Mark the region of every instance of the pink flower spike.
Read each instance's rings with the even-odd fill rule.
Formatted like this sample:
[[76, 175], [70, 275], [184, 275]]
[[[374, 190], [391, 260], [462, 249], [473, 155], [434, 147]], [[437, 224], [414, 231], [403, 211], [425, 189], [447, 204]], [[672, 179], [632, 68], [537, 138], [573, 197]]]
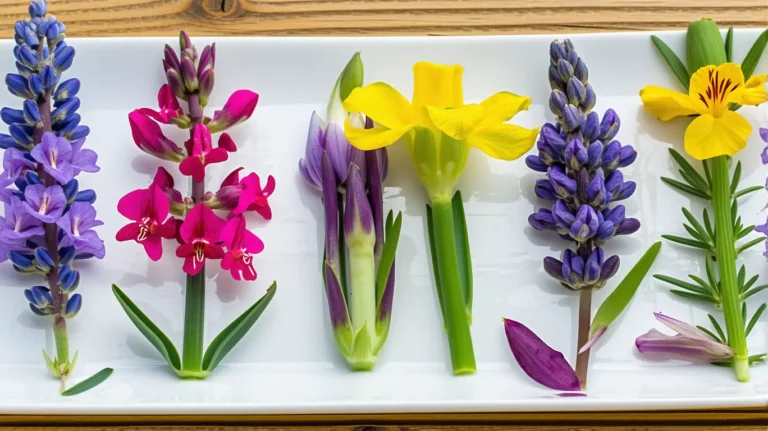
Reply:
[[171, 120], [181, 115], [185, 114], [176, 97], [168, 84], [164, 84], [160, 89], [157, 96], [158, 100], [159, 112], [148, 108], [142, 108], [137, 110], [144, 114], [163, 124], [169, 124]]
[[224, 255], [224, 251], [218, 243], [221, 230], [225, 222], [220, 218], [206, 204], [198, 204], [188, 213], [179, 230], [180, 237], [183, 242], [176, 250], [176, 256], [186, 258], [183, 267], [184, 272], [190, 275], [195, 275], [201, 271], [207, 259], [221, 259]]
[[218, 143], [218, 148], [224, 148], [228, 152], [232, 153], [237, 151], [237, 147], [235, 143], [232, 139], [227, 133], [223, 133], [219, 138]]
[[200, 182], [204, 180], [205, 174], [205, 167], [210, 164], [225, 162], [228, 158], [228, 152], [223, 148], [213, 148], [211, 141], [211, 131], [204, 125], [198, 123], [195, 126], [191, 146], [188, 140], [186, 144], [189, 153], [188, 157], [183, 160], [179, 167], [181, 173], [186, 176], [191, 176], [196, 181]]
[[233, 279], [238, 280], [244, 279], [250, 281], [256, 280], [257, 274], [253, 266], [253, 255], [260, 253], [264, 248], [263, 242], [255, 235], [246, 229], [246, 221], [244, 216], [240, 215], [228, 221], [221, 232], [220, 240], [228, 249], [221, 263], [222, 269], [229, 270]]
[[223, 131], [248, 119], [252, 114], [258, 102], [259, 96], [257, 93], [245, 89], [235, 91], [229, 98], [221, 110], [215, 112], [212, 121], [207, 125], [213, 133]]
[[129, 122], [134, 141], [141, 150], [160, 159], [178, 162], [184, 159], [183, 150], [172, 141], [163, 135], [161, 128], [157, 123], [139, 110], [135, 110], [129, 114]]
[[147, 189], [135, 190], [122, 197], [118, 203], [118, 212], [125, 217], [133, 221], [119, 230], [116, 235], [116, 239], [121, 242], [131, 240], [135, 241], [143, 246], [149, 258], [156, 262], [162, 255], [162, 238], [173, 239], [176, 233], [176, 222], [174, 218], [168, 218], [169, 210], [168, 199], [159, 187], [153, 184]]

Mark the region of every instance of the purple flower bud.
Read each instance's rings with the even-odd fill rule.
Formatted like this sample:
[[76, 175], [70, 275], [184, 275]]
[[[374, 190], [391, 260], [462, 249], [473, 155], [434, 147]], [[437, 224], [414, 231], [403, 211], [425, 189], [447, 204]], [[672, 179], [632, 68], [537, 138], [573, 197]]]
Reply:
[[334, 271], [339, 271], [338, 267], [339, 263], [338, 204], [337, 179], [329, 158], [326, 151], [321, 150], [320, 155], [321, 164], [319, 173], [320, 177], [325, 218], [326, 248], [326, 259], [333, 268]]
[[622, 205], [618, 205], [613, 208], [606, 208], [603, 212], [603, 217], [605, 221], [611, 221], [614, 225], [618, 225], [624, 220], [625, 216], [625, 207]]
[[42, 82], [43, 87], [47, 90], [52, 88], [56, 83], [58, 79], [54, 70], [50, 65], [44, 65], [39, 74]]
[[54, 122], [60, 121], [66, 116], [77, 111], [80, 106], [80, 101], [78, 97], [73, 97], [63, 101], [59, 103], [57, 108], [52, 111], [51, 116], [51, 120]]
[[175, 96], [183, 100], [187, 100], [188, 96], [179, 71], [175, 69], [168, 69], [166, 73], [166, 78], [169, 85]]
[[89, 127], [80, 125], [75, 128], [75, 129], [69, 136], [65, 136], [65, 138], [71, 140], [69, 141], [74, 141], [83, 139], [89, 135], [90, 131]]
[[559, 75], [557, 67], [553, 65], [549, 67], [549, 75], [550, 87], [552, 90], [556, 90], [565, 91], [565, 83]]
[[555, 231], [556, 229], [555, 221], [551, 211], [543, 208], [540, 208], [537, 213], [534, 213], [529, 216], [528, 220], [531, 226], [535, 229], [541, 231]]
[[599, 168], [602, 162], [603, 148], [602, 142], [597, 141], [593, 141], [589, 146], [587, 150], [588, 154], [588, 158], [587, 165], [591, 168]]
[[76, 78], [72, 78], [60, 83], [53, 94], [53, 100], [56, 102], [60, 102], [73, 97], [76, 96], [79, 91], [80, 87], [80, 81]]
[[73, 132], [79, 124], [81, 119], [80, 115], [75, 113], [69, 115], [63, 119], [54, 123], [53, 126], [53, 130], [56, 132], [57, 136], [65, 137]]
[[73, 294], [69, 299], [66, 304], [65, 309], [65, 318], [72, 318], [76, 316], [80, 310], [82, 305], [82, 298], [80, 294]]
[[14, 138], [19, 145], [25, 148], [30, 148], [34, 145], [33, 136], [33, 131], [31, 126], [23, 125], [19, 123], [15, 123], [9, 127], [9, 131], [10, 135]]
[[605, 281], [612, 277], [617, 271], [619, 267], [620, 261], [618, 256], [615, 255], [610, 257], [602, 264], [600, 277], [600, 281]]
[[5, 134], [0, 134], [0, 149], [6, 150], [11, 148], [18, 149], [18, 148], [22, 148], [16, 141], [12, 136]]
[[531, 169], [535, 171], [544, 173], [548, 170], [548, 166], [539, 156], [533, 155], [528, 155], [525, 160], [526, 165]]
[[609, 174], [605, 182], [606, 189], [610, 192], [612, 196], [617, 196], [620, 190], [624, 183], [623, 180], [623, 175], [621, 171], [615, 170]]
[[39, 109], [37, 103], [30, 100], [25, 100], [23, 104], [23, 113], [24, 119], [26, 123], [33, 126], [41, 123], [41, 118]]
[[569, 177], [560, 166], [553, 166], [548, 169], [547, 175], [551, 184], [551, 188], [555, 195], [559, 199], [566, 199], [575, 195], [577, 188], [576, 181]]
[[574, 137], [565, 148], [564, 155], [565, 161], [572, 170], [577, 171], [581, 169], [581, 166], [587, 163], [589, 159], [589, 154], [581, 139]]
[[33, 73], [28, 76], [28, 87], [30, 91], [34, 98], [38, 98], [42, 96], [45, 91], [45, 87], [43, 85], [42, 80], [38, 74]]
[[601, 248], [597, 247], [591, 253], [585, 264], [584, 277], [584, 284], [591, 285], [597, 283], [600, 277], [602, 266], [604, 263], [604, 253]]
[[564, 131], [569, 132], [573, 131], [580, 127], [583, 118], [581, 110], [575, 106], [569, 104], [564, 107], [563, 111], [562, 120], [561, 124]]
[[557, 63], [557, 70], [559, 75], [563, 82], [568, 82], [573, 75], [574, 72], [573, 67], [569, 62], [564, 59], [560, 59]]
[[612, 194], [612, 201], [616, 201], [625, 199], [629, 197], [635, 192], [636, 188], [636, 183], [632, 181], [628, 181], [623, 184], [615, 194]]
[[621, 150], [621, 144], [617, 141], [612, 141], [606, 145], [603, 153], [602, 162], [602, 168], [606, 171], [612, 171], [618, 167], [619, 163], [619, 158]]
[[618, 166], [620, 167], [624, 167], [628, 166], [636, 160], [637, 154], [635, 150], [632, 146], [627, 145], [622, 147], [619, 155], [619, 159]]
[[584, 126], [582, 128], [581, 132], [585, 141], [591, 143], [598, 139], [600, 132], [599, 115], [594, 112], [590, 112], [587, 116], [585, 120]]
[[599, 139], [605, 143], [613, 139], [617, 134], [619, 130], [620, 126], [620, 120], [618, 114], [612, 109], [608, 109], [604, 114], [600, 126], [600, 134]]
[[32, 51], [29, 47], [25, 46], [21, 46], [16, 52], [16, 57], [19, 62], [28, 67], [34, 69], [38, 66], [38, 61], [37, 54]]
[[166, 73], [169, 69], [173, 69], [180, 72], [180, 62], [178, 57], [174, 49], [170, 46], [166, 44], [164, 50], [164, 64]]
[[546, 200], [553, 200], [553, 201], [558, 199], [556, 195], [555, 191], [550, 180], [546, 179], [538, 179], [536, 183], [534, 190], [536, 195], [540, 198]]
[[192, 92], [196, 91], [198, 87], [198, 83], [197, 72], [194, 64], [192, 59], [188, 56], [186, 52], [183, 51], [181, 59], [181, 75], [183, 79], [187, 91]]
[[550, 60], [552, 67], [558, 64], [561, 59], [567, 59], [567, 53], [563, 45], [560, 42], [554, 41], [550, 44]]
[[588, 70], [586, 65], [580, 57], [575, 64], [574, 69], [574, 74], [576, 78], [580, 80], [583, 84], [587, 84], [588, 80]]
[[[59, 272], [59, 281], [61, 288], [64, 292], [69, 293], [73, 292], [79, 286], [80, 276], [79, 271], [72, 270], [70, 266], [64, 265], [66, 266], [62, 266]], [[75, 248], [72, 246], [67, 248], [71, 250], [71, 254], [74, 259], [75, 253]]]
[[566, 203], [562, 200], [558, 200], [553, 206], [551, 212], [554, 221], [558, 229], [561, 234], [568, 234], [571, 226], [575, 222], [575, 217], [568, 208]]
[[586, 88], [582, 82], [575, 77], [571, 77], [567, 84], [567, 90], [568, 100], [570, 104], [576, 106], [580, 106], [584, 100], [586, 96]]
[[584, 271], [584, 260], [570, 249], [565, 249], [562, 255], [563, 268], [562, 269], [562, 275], [568, 285], [575, 289], [579, 288], [582, 284]]
[[75, 50], [70, 46], [65, 46], [59, 50], [58, 46], [54, 54], [54, 58], [52, 64], [58, 73], [65, 71], [72, 65], [74, 58], [75, 54]]
[[579, 208], [574, 221], [570, 227], [570, 235], [576, 242], [583, 242], [593, 237], [596, 233], [600, 222], [597, 215], [592, 207], [588, 205], [583, 205]]
[[361, 241], [370, 240], [372, 247], [375, 240], [373, 230], [373, 217], [371, 207], [366, 195], [365, 185], [359, 167], [352, 163], [349, 168], [349, 175], [347, 179], [346, 196], [346, 201], [344, 211], [344, 228], [346, 241], [350, 244]]
[[15, 109], [7, 107], [3, 107], [5, 108], [0, 109], [0, 118], [5, 124], [10, 125], [16, 123], [21, 123], [25, 122], [24, 114], [22, 110]]
[[32, 98], [32, 94], [29, 89], [28, 79], [18, 74], [9, 73], [6, 76], [5, 82], [7, 86], [10, 93], [18, 97], [25, 98]]
[[569, 101], [569, 99], [564, 92], [557, 89], [555, 89], [550, 93], [549, 106], [552, 113], [559, 117], [563, 115], [563, 111], [566, 105]]
[[615, 235], [627, 235], [631, 234], [635, 232], [640, 229], [640, 224], [639, 220], [632, 218], [626, 218], [619, 224], [616, 230]]
[[181, 32], [180, 30], [179, 41], [180, 49], [183, 51], [189, 48], [193, 48], [193, 46], [191, 40], [186, 32], [182, 30]]
[[37, 48], [39, 41], [38, 37], [33, 30], [29, 27], [29, 23], [22, 21], [17, 21], [15, 25], [15, 31], [17, 36], [23, 40], [23, 42], [33, 48]]
[[587, 201], [594, 207], [601, 207], [607, 204], [607, 193], [605, 184], [604, 179], [601, 175], [596, 175], [590, 182], [586, 187], [586, 191]]
[[213, 69], [208, 69], [201, 74], [199, 84], [199, 92], [201, 104], [205, 102], [204, 104], [207, 105], [208, 98], [212, 91], [214, 84], [214, 73]]
[[602, 244], [614, 236], [615, 232], [615, 226], [613, 222], [609, 220], [604, 221], [599, 225], [596, 236], [598, 240], [598, 242]]

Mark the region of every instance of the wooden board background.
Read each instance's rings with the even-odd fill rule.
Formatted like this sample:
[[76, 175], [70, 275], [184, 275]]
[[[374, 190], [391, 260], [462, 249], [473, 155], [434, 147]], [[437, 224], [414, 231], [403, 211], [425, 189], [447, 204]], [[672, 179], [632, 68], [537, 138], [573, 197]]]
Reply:
[[[184, 28], [192, 35], [274, 35], [446, 35], [560, 33], [681, 29], [690, 21], [703, 17], [715, 18], [722, 26], [751, 27], [768, 27], [768, 0], [49, 0], [49, 11], [65, 22], [69, 37], [118, 37], [174, 35]], [[173, 418], [0, 417], [0, 431], [26, 429], [40, 431], [61, 430], [61, 425], [88, 424], [88, 431], [187, 431], [301, 430], [332, 431], [458, 431], [542, 430], [655, 429], [671, 431], [709, 430], [713, 431], [768, 430], [768, 413], [768, 409], [705, 412], [493, 415], [431, 415], [303, 418], [304, 423], [324, 423], [315, 427], [294, 426], [256, 427], [260, 423], [291, 423], [303, 419], [297, 417], [269, 418]], [[27, 0], [0, 0], [0, 28], [11, 29], [14, 22], [26, 14]], [[519, 422], [526, 425], [511, 427], [492, 425], [470, 426], [465, 424], [476, 421], [491, 423]]]

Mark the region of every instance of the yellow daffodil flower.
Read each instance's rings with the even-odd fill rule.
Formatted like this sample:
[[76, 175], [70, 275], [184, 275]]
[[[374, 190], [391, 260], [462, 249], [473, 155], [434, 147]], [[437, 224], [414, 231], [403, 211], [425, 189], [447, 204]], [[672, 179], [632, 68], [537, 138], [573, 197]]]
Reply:
[[352, 145], [363, 150], [372, 150], [390, 145], [402, 139], [407, 144], [419, 175], [432, 200], [439, 199], [450, 199], [459, 176], [466, 164], [470, 147], [476, 147], [495, 159], [513, 160], [526, 153], [532, 147], [539, 129], [528, 129], [505, 123], [520, 111], [527, 109], [531, 102], [530, 98], [507, 92], [496, 93], [479, 104], [464, 104], [462, 81], [463, 67], [459, 65], [449, 66], [420, 62], [414, 65], [414, 89], [412, 103], [387, 83], [379, 82], [355, 89], [344, 102], [345, 111], [363, 113], [372, 119], [376, 125], [373, 129], [355, 128], [347, 120], [345, 134]]
[[685, 151], [695, 159], [702, 160], [724, 155], [732, 156], [744, 148], [752, 129], [748, 121], [741, 114], [727, 109], [730, 103], [745, 105], [756, 105], [768, 101], [768, 94], [765, 87], [767, 74], [753, 76], [746, 82], [740, 66], [733, 63], [726, 63], [719, 66], [710, 65], [702, 67], [691, 76], [688, 95], [656, 86], [648, 86], [642, 89], [640, 94], [645, 109], [663, 121], [668, 121], [676, 117], [698, 115], [686, 129], [684, 140]]

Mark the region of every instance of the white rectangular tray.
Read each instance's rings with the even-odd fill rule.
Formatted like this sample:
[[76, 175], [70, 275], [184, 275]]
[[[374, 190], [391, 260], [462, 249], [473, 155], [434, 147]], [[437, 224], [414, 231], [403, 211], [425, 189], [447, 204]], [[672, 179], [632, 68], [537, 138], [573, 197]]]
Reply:
[[[465, 65], [465, 100], [475, 102], [501, 89], [531, 96], [534, 104], [514, 121], [530, 128], [552, 120], [548, 108], [548, 43], [565, 35], [536, 36], [407, 38], [217, 38], [216, 84], [211, 106], [220, 106], [233, 90], [247, 87], [262, 95], [253, 117], [231, 133], [241, 149], [234, 158], [209, 170], [211, 188], [236, 166], [277, 177], [277, 189], [271, 200], [275, 216], [271, 222], [258, 224], [257, 232], [267, 247], [256, 259], [258, 281], [239, 285], [210, 263], [206, 315], [207, 341], [262, 294], [273, 279], [278, 281], [277, 296], [256, 325], [206, 381], [180, 381], [130, 322], [111, 293], [110, 284], [117, 283], [180, 347], [182, 331], [184, 275], [170, 243], [161, 262], [151, 264], [137, 244], [116, 242], [113, 235], [126, 222], [116, 211], [117, 200], [129, 190], [147, 187], [159, 162], [140, 152], [132, 142], [126, 114], [136, 107], [155, 107], [157, 90], [163, 82], [161, 63], [163, 43], [177, 43], [174, 38], [122, 39], [71, 39], [78, 55], [67, 77], [80, 77], [83, 122], [92, 128], [87, 144], [99, 152], [100, 173], [82, 176], [83, 187], [94, 187], [108, 257], [84, 265], [80, 290], [85, 300], [82, 312], [70, 324], [71, 346], [81, 352], [74, 382], [108, 365], [116, 369], [112, 377], [100, 387], [72, 398], [61, 398], [42, 361], [41, 347], [54, 348], [49, 320], [31, 314], [22, 291], [34, 281], [16, 274], [8, 263], [0, 268], [0, 414], [265, 414], [607, 410], [766, 406], [768, 402], [768, 365], [755, 366], [750, 383], [737, 383], [731, 369], [667, 362], [654, 364], [639, 358], [633, 339], [656, 325], [652, 313], [657, 311], [704, 325], [708, 309], [670, 295], [666, 286], [648, 276], [630, 306], [593, 351], [587, 397], [559, 397], [526, 377], [513, 359], [503, 332], [502, 316], [522, 321], [571, 361], [575, 361], [577, 295], [566, 291], [544, 273], [541, 262], [546, 255], [558, 256], [566, 243], [553, 236], [533, 231], [526, 217], [543, 204], [533, 194], [533, 184], [541, 175], [528, 169], [522, 159], [508, 163], [492, 160], [474, 150], [460, 184], [466, 204], [475, 282], [473, 337], [478, 365], [476, 376], [453, 377], [433, 280], [425, 232], [425, 197], [403, 146], [391, 147], [384, 208], [404, 211], [403, 230], [397, 256], [397, 278], [390, 336], [372, 373], [350, 373], [333, 341], [319, 267], [322, 250], [322, 210], [320, 197], [303, 183], [296, 166], [303, 153], [311, 111], [322, 111], [338, 73], [355, 51], [362, 51], [367, 83], [384, 80], [410, 96], [413, 63], [419, 60]], [[662, 124], [642, 110], [638, 92], [647, 83], [674, 87], [677, 83], [651, 44], [648, 33], [571, 35], [577, 50], [589, 67], [590, 81], [598, 95], [596, 111], [614, 108], [622, 118], [618, 139], [637, 148], [638, 160], [623, 173], [638, 184], [637, 192], [626, 203], [628, 215], [642, 220], [639, 233], [609, 241], [606, 251], [622, 256], [620, 272], [593, 300], [597, 307], [645, 250], [664, 233], [682, 233], [680, 206], [700, 206], [659, 181], [661, 175], [677, 176], [666, 148], [682, 143], [685, 120]], [[701, 254], [667, 243], [651, 272], [682, 276], [703, 271]], [[763, 145], [755, 133], [739, 158], [744, 164], [743, 184], [764, 184], [766, 172], [758, 158]], [[765, 221], [766, 194], [758, 191], [740, 207], [747, 225]], [[763, 318], [749, 339], [751, 353], [768, 350], [768, 327]], [[735, 58], [741, 60], [759, 31], [736, 31]], [[753, 272], [768, 276], [759, 246], [742, 258]], [[765, 106], [740, 110], [755, 127], [768, 124]], [[0, 42], [2, 72], [13, 72], [12, 41]], [[676, 52], [683, 52], [684, 32], [661, 34]], [[2, 91], [1, 105], [18, 107], [21, 102]], [[193, 38], [199, 47], [213, 38]], [[765, 58], [757, 72], [768, 72]]]

